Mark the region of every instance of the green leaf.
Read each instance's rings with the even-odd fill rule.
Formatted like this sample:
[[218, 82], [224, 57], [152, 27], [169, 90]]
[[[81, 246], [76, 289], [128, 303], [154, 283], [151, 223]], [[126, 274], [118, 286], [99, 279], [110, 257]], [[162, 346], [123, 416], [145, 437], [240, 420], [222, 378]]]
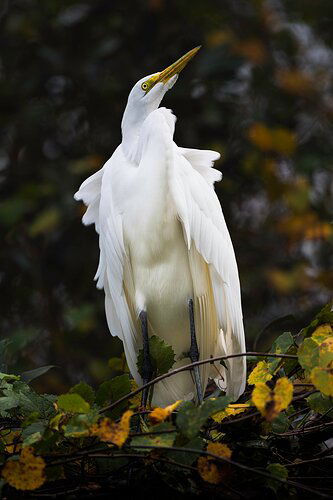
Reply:
[[42, 439], [42, 435], [40, 432], [36, 432], [31, 434], [24, 440], [24, 446], [29, 446], [40, 441]]
[[109, 359], [108, 364], [109, 368], [113, 371], [118, 371], [122, 372], [123, 370], [123, 362], [121, 358], [117, 357], [113, 357]]
[[24, 420], [23, 425], [24, 429], [33, 423], [37, 422], [39, 419], [39, 412], [33, 411], [35, 412], [31, 412], [29, 415], [28, 414]]
[[44, 418], [46, 418], [55, 412], [53, 404], [56, 398], [51, 395], [39, 395], [29, 387], [26, 383], [16, 380], [12, 384], [8, 385], [2, 389], [3, 397], [0, 397], [0, 413], [4, 416], [9, 415], [12, 409], [19, 407], [15, 414], [22, 416], [27, 416], [34, 412], [38, 411], [39, 415]]
[[309, 337], [316, 329], [319, 325], [326, 323], [333, 325], [333, 312], [332, 305], [330, 302], [329, 304], [325, 305], [321, 310], [316, 316], [314, 320], [306, 327], [302, 329], [302, 333], [305, 337]]
[[62, 465], [58, 465], [58, 466], [47, 467], [45, 470], [46, 477], [48, 482], [56, 481], [60, 479], [64, 479], [64, 469]]
[[8, 227], [12, 226], [18, 222], [33, 208], [34, 204], [29, 200], [17, 197], [4, 200], [0, 203], [0, 224]]
[[95, 393], [91, 386], [85, 383], [86, 382], [81, 382], [73, 386], [69, 391], [69, 393], [73, 393], [78, 394], [87, 402], [91, 405], [94, 403], [95, 399]]
[[64, 428], [64, 435], [67, 437], [71, 437], [78, 438], [85, 437], [89, 435], [89, 429], [98, 419], [99, 415], [95, 412], [88, 412], [90, 413], [76, 415], [71, 418], [68, 423]]
[[[135, 448], [135, 447], [140, 445], [159, 446], [163, 446], [171, 447], [173, 444], [177, 434], [176, 429], [171, 423], [164, 422], [158, 425], [155, 425], [152, 430], [153, 430], [154, 434], [148, 434], [140, 436], [136, 436], [132, 438], [131, 443], [131, 447]], [[174, 430], [174, 432], [163, 433], [163, 431], [171, 431]], [[158, 430], [162, 432], [161, 434], [157, 434]]]
[[277, 338], [272, 345], [272, 351], [270, 352], [279, 353], [284, 353], [294, 344], [294, 340], [292, 334], [289, 332], [285, 332]]
[[[294, 340], [292, 334], [289, 332], [285, 332], [276, 339], [272, 345], [270, 352], [278, 354], [286, 354], [290, 347], [294, 345]], [[269, 367], [270, 372], [273, 373], [281, 362], [281, 359], [268, 357]]]
[[68, 394], [61, 395], [58, 399], [57, 403], [58, 407], [66, 412], [73, 413], [88, 413], [90, 409], [90, 405], [78, 394], [73, 393], [73, 394], [68, 393]]
[[95, 326], [96, 322], [95, 316], [96, 312], [96, 309], [94, 305], [90, 303], [83, 303], [77, 307], [69, 308], [65, 313], [65, 319], [70, 329], [75, 329], [82, 334], [86, 334], [90, 333]]
[[34, 237], [39, 235], [43, 233], [48, 233], [53, 230], [59, 225], [60, 221], [60, 212], [57, 207], [53, 207], [45, 210], [39, 214], [37, 216], [32, 223], [29, 228], [29, 232], [30, 236]]
[[178, 427], [183, 435], [190, 439], [196, 436], [203, 425], [210, 416], [226, 408], [228, 404], [233, 400], [229, 397], [224, 396], [214, 399], [209, 399], [205, 401], [198, 407], [192, 402], [185, 402], [179, 409], [176, 421]]
[[[115, 377], [111, 380], [102, 383], [99, 387], [96, 394], [96, 404], [100, 406], [104, 406], [109, 403], [116, 401], [127, 394], [131, 393], [131, 381], [128, 374], [124, 374], [119, 376]], [[118, 418], [122, 414], [124, 410], [128, 408], [129, 403], [128, 399], [122, 403], [117, 405], [115, 409], [107, 413], [107, 415], [114, 419]]]
[[[277, 463], [272, 463], [267, 466], [266, 469], [272, 475], [285, 480], [288, 478], [288, 471], [286, 467], [281, 464]], [[272, 479], [268, 479], [266, 485], [272, 489], [276, 492], [282, 485], [282, 483], [275, 481]]]
[[21, 378], [24, 382], [28, 383], [37, 378], [48, 372], [51, 369], [57, 367], [54, 365], [48, 365], [46, 366], [40, 367], [32, 370], [26, 371], [21, 373]]
[[0, 416], [4, 417], [9, 416], [8, 410], [10, 410], [18, 406], [19, 406], [19, 399], [18, 397], [15, 393], [0, 397]]
[[[196, 455], [193, 453], [183, 452], [167, 451], [167, 457], [179, 463], [186, 465], [192, 465], [197, 459], [200, 454]], [[177, 440], [175, 444], [179, 447], [189, 448], [193, 449], [197, 449], [199, 452], [202, 451], [204, 447], [205, 442], [200, 436], [196, 436], [185, 443], [181, 445], [178, 445]]]
[[129, 376], [130, 375], [124, 374], [119, 376], [115, 377], [111, 380], [103, 382], [99, 387], [96, 394], [96, 403], [101, 406], [105, 405], [107, 403], [113, 402], [119, 399], [123, 396], [131, 392], [131, 384]]
[[12, 374], [0, 373], [0, 380], [4, 380], [10, 382], [16, 381], [20, 380], [20, 376], [17, 376]]
[[309, 372], [313, 368], [318, 365], [319, 361], [319, 347], [317, 343], [310, 338], [306, 338], [300, 346], [298, 350], [298, 355], [299, 363], [301, 364], [302, 368]]
[[321, 393], [316, 393], [312, 394], [307, 398], [306, 399], [310, 408], [314, 411], [320, 414], [325, 414], [329, 416], [333, 417], [333, 405], [332, 398], [328, 397]]
[[26, 446], [31, 445], [42, 440], [46, 427], [46, 422], [44, 421], [39, 420], [25, 427], [22, 432], [23, 445]]
[[324, 394], [328, 396], [333, 396], [333, 368], [315, 367], [311, 372], [311, 379], [316, 388], [320, 390]]
[[[149, 344], [150, 356], [154, 371], [155, 375], [158, 376], [168, 372], [173, 366], [175, 362], [175, 353], [172, 347], [166, 343], [158, 336], [155, 335], [149, 338]], [[143, 359], [143, 349], [139, 350], [137, 365], [139, 373], [142, 375]]]
[[272, 428], [273, 432], [278, 433], [283, 433], [287, 431], [290, 425], [289, 419], [286, 413], [280, 413], [272, 422]]
[[113, 371], [119, 371], [125, 373], [129, 373], [129, 369], [126, 360], [125, 354], [123, 353], [122, 352], [121, 357], [113, 357], [109, 359], [108, 364], [109, 368]]

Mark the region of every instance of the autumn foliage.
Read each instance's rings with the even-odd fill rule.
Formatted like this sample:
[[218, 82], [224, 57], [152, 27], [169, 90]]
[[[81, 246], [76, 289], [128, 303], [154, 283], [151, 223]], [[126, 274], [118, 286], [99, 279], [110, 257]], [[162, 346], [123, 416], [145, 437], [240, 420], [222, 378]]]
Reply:
[[[249, 364], [247, 389], [236, 403], [219, 391], [208, 392], [203, 403], [198, 407], [192, 402], [178, 401], [164, 408], [142, 409], [139, 396], [142, 390], [132, 383], [128, 372], [104, 382], [95, 390], [84, 382], [75, 385], [65, 394], [59, 396], [38, 394], [24, 380], [26, 375], [0, 374], [0, 437], [3, 493], [9, 497], [12, 492], [36, 490], [41, 493], [53, 488], [64, 493], [71, 483], [81, 484], [82, 492], [93, 485], [96, 490], [105, 490], [102, 478], [111, 475], [113, 479], [112, 488], [118, 487], [130, 472], [134, 485], [143, 475], [154, 473], [152, 481], [157, 484], [165, 478], [179, 477], [184, 492], [191, 493], [194, 484], [197, 492], [206, 493], [213, 490], [219, 494], [231, 490], [236, 492], [250, 481], [255, 492], [274, 490], [279, 497], [287, 498], [295, 490], [304, 495], [321, 495], [321, 484], [308, 485], [303, 479], [305, 473], [312, 473], [313, 456], [318, 461], [330, 487], [330, 472], [326, 462], [328, 455], [323, 446], [332, 429], [333, 312], [329, 303], [309, 325], [294, 334], [286, 331], [277, 337], [268, 353], [252, 353], [247, 356]], [[171, 346], [150, 338], [155, 366], [158, 359], [163, 360], [163, 373], [172, 370], [174, 359]], [[46, 370], [38, 369], [29, 373], [30, 380], [43, 374]], [[84, 480], [76, 469], [77, 464], [84, 473]], [[311, 451], [306, 445], [311, 438]], [[288, 480], [291, 472], [294, 480]]]

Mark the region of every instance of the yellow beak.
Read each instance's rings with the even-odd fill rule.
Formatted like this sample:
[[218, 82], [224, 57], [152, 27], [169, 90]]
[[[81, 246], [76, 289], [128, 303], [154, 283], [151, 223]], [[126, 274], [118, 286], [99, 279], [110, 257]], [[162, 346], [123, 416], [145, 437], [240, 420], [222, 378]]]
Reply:
[[165, 84], [173, 76], [180, 73], [188, 63], [196, 54], [200, 50], [201, 46], [197, 46], [188, 52], [180, 58], [175, 62], [162, 71], [156, 74], [144, 83], [148, 86], [146, 86], [147, 93], [156, 83], [161, 82]]
[[165, 83], [173, 76], [180, 73], [188, 63], [196, 54], [199, 50], [200, 50], [201, 46], [198, 46], [188, 52], [180, 58], [175, 62], [159, 73], [158, 80], [156, 80]]

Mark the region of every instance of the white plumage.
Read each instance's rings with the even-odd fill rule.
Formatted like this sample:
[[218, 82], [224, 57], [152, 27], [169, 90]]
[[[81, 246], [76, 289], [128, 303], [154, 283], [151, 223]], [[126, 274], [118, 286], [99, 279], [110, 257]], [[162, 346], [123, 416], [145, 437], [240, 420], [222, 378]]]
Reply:
[[[211, 167], [220, 156], [217, 152], [177, 147], [173, 139], [176, 118], [170, 110], [158, 107], [165, 93], [176, 82], [177, 74], [170, 76], [167, 81], [160, 81], [161, 72], [140, 80], [131, 91], [122, 124], [123, 141], [102, 168], [83, 183], [74, 198], [83, 201], [88, 208], [83, 218], [83, 224], [94, 224], [99, 235], [100, 259], [96, 277], [98, 287], [105, 289], [105, 309], [110, 332], [122, 340], [130, 371], [138, 384], [143, 383], [137, 371], [137, 354], [142, 345], [142, 336], [138, 316], [141, 310], [147, 310], [149, 334], [156, 334], [172, 346], [176, 354], [176, 368], [191, 361], [182, 355], [189, 351], [190, 343], [188, 300], [193, 297], [197, 340], [201, 358], [245, 351], [245, 344], [238, 273], [233, 247], [218, 199], [212, 184], [222, 178], [220, 172]], [[235, 399], [244, 391], [246, 375], [245, 357], [240, 357], [227, 361], [227, 369], [206, 364], [199, 369], [204, 390], [210, 376]], [[155, 385], [153, 404], [165, 405], [180, 399], [188, 399], [194, 396], [194, 383], [190, 372], [182, 372]], [[144, 82], [155, 82], [148, 92], [143, 90]]]

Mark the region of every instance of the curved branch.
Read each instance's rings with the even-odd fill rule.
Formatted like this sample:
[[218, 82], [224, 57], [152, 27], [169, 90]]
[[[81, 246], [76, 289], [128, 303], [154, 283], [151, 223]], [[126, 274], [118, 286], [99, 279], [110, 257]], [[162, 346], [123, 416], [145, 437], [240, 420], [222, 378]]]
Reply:
[[298, 355], [280, 354], [272, 353], [250, 352], [240, 353], [225, 356], [221, 356], [209, 358], [204, 360], [200, 360], [170, 371], [164, 374], [157, 377], [146, 384], [135, 390], [129, 393], [113, 403], [103, 408], [98, 412], [102, 413], [111, 410], [123, 402], [139, 393], [144, 389], [153, 385], [165, 379], [181, 372], [189, 370], [196, 366], [198, 366], [209, 363], [213, 364], [215, 361], [219, 361], [245, 356], [273, 357], [278, 358], [294, 359], [298, 359]]

